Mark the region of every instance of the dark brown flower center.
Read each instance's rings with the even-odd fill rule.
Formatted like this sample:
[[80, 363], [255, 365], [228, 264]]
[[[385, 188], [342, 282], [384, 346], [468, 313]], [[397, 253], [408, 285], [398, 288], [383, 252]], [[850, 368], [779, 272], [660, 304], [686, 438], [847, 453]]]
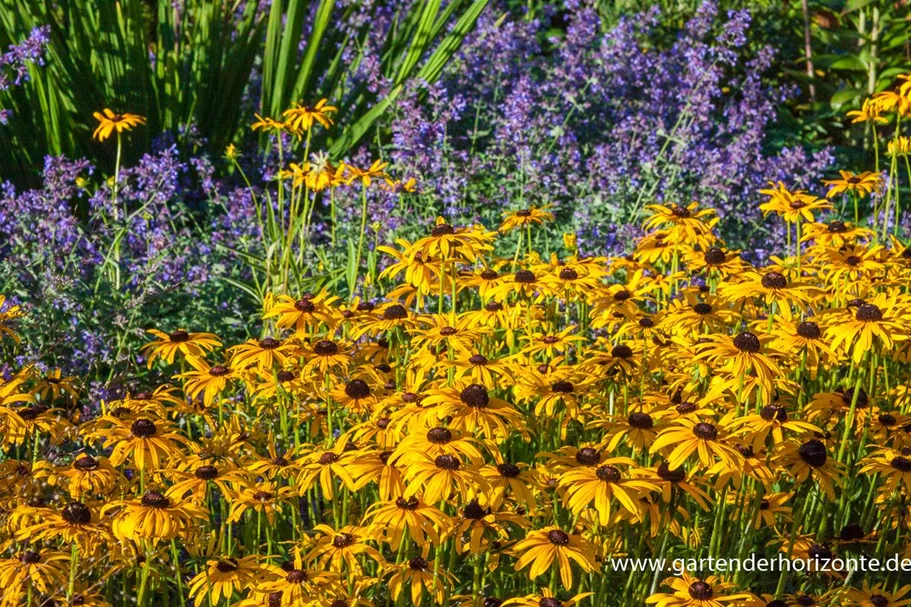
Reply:
[[911, 459], [902, 456], [898, 456], [891, 460], [890, 465], [895, 469], [899, 471], [904, 473], [911, 472]]
[[286, 370], [282, 370], [277, 373], [277, 380], [281, 383], [289, 382], [294, 380], [296, 376], [294, 372]]
[[827, 228], [829, 233], [844, 233], [848, 231], [847, 225], [843, 221], [836, 220], [829, 223]]
[[711, 441], [716, 439], [718, 434], [718, 429], [712, 424], [703, 422], [696, 424], [693, 428], [693, 434], [699, 439]]
[[558, 393], [568, 394], [574, 392], [574, 386], [572, 382], [565, 380], [559, 380], [561, 381], [554, 382], [551, 387], [553, 392]]
[[591, 447], [585, 447], [580, 449], [579, 449], [575, 456], [577, 462], [582, 465], [590, 466], [597, 465], [601, 459], [601, 455], [599, 451]]
[[447, 326], [440, 329], [440, 334], [443, 336], [450, 336], [454, 335], [458, 333], [458, 331], [456, 328]]
[[654, 321], [650, 318], [644, 317], [639, 319], [638, 323], [640, 327], [645, 328], [650, 328], [654, 327]]
[[189, 341], [190, 337], [189, 333], [184, 330], [177, 330], [169, 335], [169, 341], [176, 343], [181, 343]]
[[862, 527], [858, 524], [854, 523], [849, 524], [844, 526], [839, 534], [839, 539], [843, 541], [854, 541], [862, 539], [865, 537], [865, 533]]
[[818, 339], [821, 335], [821, 331], [817, 323], [809, 321], [804, 321], [799, 324], [796, 331], [799, 336], [808, 339]]
[[487, 280], [494, 280], [498, 278], [498, 274], [495, 270], [487, 269], [483, 271], [482, 270], [481, 275], [482, 279]]
[[691, 583], [688, 589], [689, 596], [698, 601], [707, 601], [713, 597], [713, 590], [711, 585], [703, 581], [698, 581]]
[[612, 347], [611, 353], [614, 358], [627, 359], [631, 358], [633, 356], [633, 352], [631, 348], [624, 344], [620, 344]]
[[210, 368], [209, 373], [211, 376], [216, 377], [227, 375], [230, 371], [230, 369], [224, 366], [220, 365], [215, 365]]
[[559, 546], [564, 546], [569, 544], [570, 540], [569, 536], [563, 530], [555, 529], [550, 531], [546, 534], [549, 541], [553, 544]]
[[147, 438], [155, 435], [157, 430], [155, 423], [148, 419], [140, 419], [131, 424], [131, 432], [134, 437], [141, 438]]
[[679, 404], [675, 408], [678, 413], [685, 415], [693, 412], [698, 409], [698, 404], [688, 401]]
[[337, 548], [344, 548], [350, 546], [354, 544], [356, 539], [354, 535], [347, 533], [340, 533], [333, 538], [333, 546]]
[[219, 560], [216, 565], [217, 571], [224, 573], [228, 573], [234, 571], [238, 569], [238, 563], [235, 559], [229, 558], [227, 559]]
[[278, 348], [281, 344], [281, 342], [271, 337], [266, 337], [258, 342], [260, 347], [260, 348], [268, 350]]
[[519, 467], [513, 463], [508, 462], [504, 462], [504, 463], [497, 465], [498, 472], [502, 477], [507, 478], [513, 478], [518, 477], [521, 471]]
[[803, 461], [813, 467], [821, 467], [827, 462], [827, 450], [824, 443], [816, 439], [812, 439], [801, 445], [797, 452]]
[[894, 415], [886, 413], [885, 414], [881, 414], [878, 418], [879, 423], [884, 426], [893, 426], [898, 422]]
[[883, 595], [876, 594], [870, 597], [871, 604], [875, 607], [888, 607], [890, 602], [888, 598]]
[[336, 354], [338, 351], [338, 345], [334, 341], [328, 340], [320, 340], [314, 347], [314, 353], [321, 356], [330, 356]]
[[596, 471], [596, 475], [599, 480], [609, 483], [616, 483], [620, 481], [622, 477], [620, 470], [612, 465], [605, 465], [599, 467]]
[[460, 461], [456, 456], [448, 454], [443, 454], [435, 458], [434, 463], [437, 468], [449, 471], [454, 471], [459, 469], [460, 465]]
[[690, 210], [685, 207], [676, 204], [670, 207], [671, 212], [675, 217], [682, 218], [690, 218], [691, 214]]
[[526, 270], [520, 270], [516, 272], [514, 277], [514, 281], [521, 284], [532, 284], [536, 282], [536, 277], [532, 271]]
[[704, 260], [707, 265], [719, 265], [725, 263], [726, 259], [725, 253], [719, 247], [711, 247], [704, 252]]
[[579, 278], [578, 272], [572, 268], [563, 268], [559, 273], [559, 279], [566, 281], [573, 281]]
[[796, 597], [795, 602], [796, 600], [797, 604], [805, 607], [809, 607], [815, 604], [815, 600], [808, 595], [803, 595]]
[[218, 477], [219, 473], [218, 469], [214, 466], [208, 465], [204, 465], [206, 466], [201, 466], [195, 470], [194, 474], [198, 479], [203, 480], [212, 480]]
[[371, 391], [368, 385], [364, 380], [358, 379], [354, 379], [346, 384], [344, 391], [349, 398], [356, 399], [362, 399], [370, 396]]
[[30, 550], [26, 550], [20, 554], [19, 559], [22, 563], [31, 564], [40, 562], [41, 558], [39, 552]]
[[503, 305], [498, 302], [490, 302], [485, 305], [485, 310], [489, 312], [497, 312], [503, 310]]
[[338, 461], [340, 456], [335, 453], [331, 452], [325, 452], [319, 457], [318, 461], [320, 465], [329, 465], [334, 463]]
[[301, 584], [307, 581], [309, 577], [306, 571], [298, 569], [293, 569], [287, 573], [286, 578], [286, 582], [294, 584]]
[[145, 493], [141, 499], [141, 504], [146, 507], [158, 509], [168, 508], [171, 504], [169, 499], [161, 493], [153, 491]]
[[490, 514], [491, 510], [490, 508], [486, 508], [481, 507], [477, 500], [472, 500], [463, 508], [463, 514], [466, 519], [475, 520], [479, 520]]
[[428, 431], [426, 437], [429, 442], [441, 445], [449, 443], [453, 438], [452, 433], [448, 428], [438, 427]]
[[761, 349], [761, 343], [757, 336], [750, 332], [742, 332], [733, 339], [733, 343], [736, 348], [742, 352], [751, 353], [758, 353]]
[[784, 423], [788, 420], [787, 410], [783, 406], [776, 404], [764, 406], [760, 413], [761, 418], [767, 422], [776, 421]]
[[401, 497], [396, 499], [396, 506], [401, 509], [408, 510], [414, 510], [418, 508], [419, 502], [416, 498], [412, 497], [408, 498], [407, 500]]
[[425, 571], [429, 568], [429, 564], [424, 558], [420, 557], [414, 557], [409, 562], [409, 568], [413, 570], [421, 571]]
[[660, 464], [657, 469], [657, 475], [663, 480], [673, 483], [679, 483], [685, 480], [686, 476], [686, 472], [682, 467], [673, 469], [670, 468], [668, 462], [665, 461]]
[[856, 320], [864, 322], [878, 322], [883, 320], [883, 314], [880, 308], [875, 305], [868, 303], [864, 303], [857, 307], [855, 315]]
[[92, 516], [91, 511], [88, 506], [79, 502], [71, 502], [62, 509], [61, 516], [66, 522], [72, 525], [87, 525], [91, 522]]
[[693, 306], [693, 311], [700, 315], [704, 315], [711, 314], [713, 310], [712, 306], [707, 303], [701, 302]]
[[384, 320], [399, 320], [406, 319], [408, 315], [407, 310], [400, 304], [394, 304], [389, 306], [384, 310], [383, 317]]
[[438, 238], [443, 236], [450, 235], [454, 234], [455, 230], [454, 227], [448, 224], [440, 224], [434, 226], [431, 231], [431, 235]]
[[271, 500], [275, 496], [271, 493], [266, 491], [258, 491], [253, 494], [253, 498], [258, 501], [263, 502]]
[[563, 605], [561, 601], [555, 598], [551, 597], [542, 597], [539, 602], [539, 607], [562, 607]]
[[628, 422], [631, 427], [639, 429], [649, 429], [653, 428], [654, 424], [653, 418], [648, 414], [640, 412], [633, 412], [628, 417]]
[[92, 471], [98, 469], [100, 465], [98, 461], [89, 455], [84, 455], [73, 462], [73, 467], [76, 469], [83, 472]]
[[488, 406], [490, 399], [487, 390], [484, 386], [477, 384], [472, 384], [461, 390], [460, 397], [461, 402], [470, 407], [480, 409]]

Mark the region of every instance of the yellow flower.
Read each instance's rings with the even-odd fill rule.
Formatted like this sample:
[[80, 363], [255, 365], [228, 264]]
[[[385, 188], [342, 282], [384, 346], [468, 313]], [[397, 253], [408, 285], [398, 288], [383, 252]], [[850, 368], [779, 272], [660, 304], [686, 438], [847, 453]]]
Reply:
[[533, 225], [541, 225], [547, 221], [553, 221], [554, 217], [553, 213], [546, 210], [548, 207], [539, 208], [531, 207], [507, 213], [504, 220], [499, 227], [499, 231], [504, 234], [517, 229], [521, 229]]
[[296, 104], [291, 108], [283, 112], [287, 128], [300, 136], [304, 133], [310, 131], [314, 123], [317, 123], [328, 129], [333, 123], [328, 114], [337, 112], [337, 108], [328, 104], [328, 99], [321, 99], [315, 106], [311, 107], [304, 106], [300, 104]]
[[526, 537], [515, 545], [514, 550], [519, 556], [515, 566], [517, 571], [531, 565], [529, 576], [532, 581], [548, 570], [553, 563], [557, 565], [564, 588], [570, 590], [573, 586], [572, 562], [576, 563], [583, 571], [588, 572], [596, 569], [594, 546], [580, 536], [568, 534], [556, 526], [549, 526], [539, 530], [530, 532]]
[[135, 127], [146, 122], [144, 117], [134, 114], [127, 113], [121, 114], [116, 114], [111, 110], [106, 108], [101, 112], [94, 112], [93, 116], [99, 121], [99, 125], [93, 133], [93, 136], [97, 141], [102, 142], [106, 139], [116, 130], [118, 135]]
[[826, 196], [830, 198], [845, 192], [853, 193], [859, 196], [863, 196], [868, 195], [882, 186], [882, 175], [869, 171], [858, 174], [847, 171], [839, 170], [840, 178], [832, 180], [824, 180], [823, 183], [831, 187]]

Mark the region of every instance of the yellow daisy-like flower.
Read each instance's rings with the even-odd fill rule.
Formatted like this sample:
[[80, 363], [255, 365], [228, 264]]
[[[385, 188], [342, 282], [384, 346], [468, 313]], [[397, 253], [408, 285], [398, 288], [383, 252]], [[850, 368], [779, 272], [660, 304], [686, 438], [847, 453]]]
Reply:
[[296, 104], [291, 108], [283, 112], [286, 128], [300, 136], [310, 131], [316, 122], [327, 129], [334, 123], [329, 115], [338, 111], [336, 107], [328, 105], [328, 99], [322, 99], [312, 107]]
[[533, 580], [544, 573], [555, 563], [558, 568], [563, 587], [568, 590], [572, 588], [573, 583], [572, 562], [576, 563], [585, 573], [596, 569], [594, 546], [580, 536], [568, 534], [557, 526], [549, 526], [535, 531], [529, 532], [525, 539], [519, 541], [514, 547], [514, 551], [519, 557], [515, 567], [517, 571], [531, 565], [528, 576]]
[[714, 575], [701, 579], [685, 573], [680, 577], [664, 579], [663, 585], [671, 588], [673, 592], [653, 594], [646, 599], [646, 604], [652, 604], [658, 607], [723, 607], [727, 604], [739, 605], [753, 604], [754, 598], [752, 594], [746, 593], [727, 594], [734, 585], [724, 582]]
[[880, 174], [868, 171], [858, 174], [847, 171], [840, 170], [840, 179], [826, 180], [822, 182], [830, 187], [826, 195], [829, 199], [839, 194], [846, 193], [852, 193], [858, 196], [865, 196], [870, 194], [881, 187], [883, 182]]
[[100, 123], [93, 133], [93, 138], [102, 143], [106, 139], [115, 131], [118, 135], [146, 122], [145, 118], [139, 115], [129, 113], [117, 114], [110, 109], [106, 108], [101, 112], [94, 112], [93, 115]]
[[517, 229], [522, 229], [528, 226], [535, 225], [541, 225], [547, 221], [553, 221], [554, 217], [553, 213], [546, 210], [548, 207], [539, 208], [533, 207], [505, 213], [505, 218], [499, 227], [499, 231], [504, 234]]

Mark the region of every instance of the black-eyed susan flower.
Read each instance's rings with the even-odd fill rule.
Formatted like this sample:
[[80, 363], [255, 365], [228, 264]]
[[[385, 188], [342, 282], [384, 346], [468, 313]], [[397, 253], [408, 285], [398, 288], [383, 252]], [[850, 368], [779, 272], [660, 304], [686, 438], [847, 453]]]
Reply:
[[546, 207], [540, 208], [534, 207], [530, 207], [506, 213], [504, 219], [499, 227], [499, 231], [504, 234], [518, 229], [520, 230], [532, 225], [541, 225], [546, 222], [553, 221], [554, 217], [553, 213], [549, 212]]
[[206, 353], [222, 345], [215, 335], [208, 333], [189, 332], [182, 328], [169, 333], [154, 329], [146, 331], [159, 339], [148, 343], [142, 347], [142, 352], [147, 356], [147, 364], [150, 369], [156, 360], [160, 359], [170, 365], [174, 363], [175, 358], [178, 353], [187, 356], [204, 357]]
[[196, 520], [204, 519], [206, 515], [204, 510], [190, 502], [181, 502], [176, 498], [170, 498], [157, 491], [146, 491], [140, 498], [114, 501], [102, 507], [102, 511], [113, 514], [112, 529], [115, 536], [122, 541], [131, 540], [146, 540], [156, 542], [173, 539]]
[[230, 601], [235, 594], [243, 591], [255, 585], [261, 573], [256, 555], [237, 558], [228, 556], [206, 561], [205, 569], [189, 581], [189, 596], [194, 599], [194, 607], [200, 607], [205, 603], [218, 604], [223, 596], [225, 601]]
[[391, 567], [392, 575], [388, 581], [391, 597], [396, 601], [406, 588], [412, 605], [417, 605], [421, 604], [423, 593], [427, 592], [435, 603], [441, 604], [448, 585], [455, 584], [455, 578], [432, 561], [427, 561], [423, 557], [417, 556], [399, 565]]
[[723, 607], [727, 604], [736, 605], [747, 602], [751, 603], [753, 599], [752, 595], [745, 593], [730, 593], [734, 586], [713, 575], [702, 578], [694, 577], [687, 573], [683, 573], [680, 577], [667, 578], [661, 583], [670, 588], [673, 592], [653, 594], [646, 599], [645, 603], [659, 607]]
[[100, 142], [102, 142], [109, 137], [115, 130], [118, 136], [122, 133], [133, 129], [133, 128], [146, 122], [145, 118], [139, 115], [128, 113], [118, 114], [114, 112], [109, 108], [105, 108], [102, 112], [94, 112], [93, 117], [100, 122], [93, 134], [93, 138]]
[[[329, 115], [337, 112], [337, 108], [328, 104], [328, 99], [321, 99], [312, 107], [296, 103], [293, 107], [286, 110], [283, 113], [285, 127], [290, 131], [295, 133], [300, 136], [310, 131], [315, 123], [327, 129], [334, 123]], [[260, 118], [260, 123], [264, 120]]]
[[521, 570], [530, 565], [529, 576], [532, 581], [549, 570], [552, 565], [558, 568], [563, 587], [568, 590], [573, 587], [572, 563], [577, 564], [582, 571], [587, 572], [596, 569], [594, 546], [578, 535], [570, 534], [555, 526], [548, 526], [539, 530], [531, 531], [513, 547], [518, 557], [515, 569]]

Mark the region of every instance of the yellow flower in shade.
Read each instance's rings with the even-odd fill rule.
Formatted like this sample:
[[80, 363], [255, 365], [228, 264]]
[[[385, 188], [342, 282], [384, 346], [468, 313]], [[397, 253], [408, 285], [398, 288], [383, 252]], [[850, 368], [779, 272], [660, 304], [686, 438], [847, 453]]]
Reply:
[[316, 544], [309, 552], [306, 557], [307, 562], [314, 562], [317, 567], [336, 572], [363, 573], [363, 568], [358, 558], [361, 554], [374, 560], [381, 567], [387, 563], [380, 552], [365, 542], [370, 539], [367, 528], [350, 525], [346, 525], [337, 531], [328, 525], [321, 524], [314, 527], [318, 535]]
[[852, 244], [859, 240], [872, 238], [874, 234], [872, 230], [856, 226], [852, 223], [839, 220], [833, 220], [826, 224], [815, 222], [804, 226], [801, 242], [814, 241], [817, 245], [834, 247], [838, 248], [848, 244]]
[[911, 455], [907, 455], [899, 451], [887, 450], [882, 450], [876, 454], [863, 459], [863, 466], [860, 473], [879, 474], [886, 480], [880, 490], [882, 495], [887, 498], [900, 489], [906, 493], [911, 492]]
[[906, 326], [909, 316], [896, 305], [899, 301], [899, 293], [880, 293], [871, 301], [861, 301], [853, 311], [850, 307], [838, 312], [833, 313], [826, 335], [833, 350], [846, 352], [855, 363], [859, 363], [878, 346], [887, 351], [892, 349], [896, 341], [907, 339], [908, 332]]
[[735, 469], [739, 467], [743, 459], [738, 451], [727, 444], [726, 439], [729, 432], [729, 425], [734, 415], [730, 413], [716, 423], [702, 422], [682, 418], [660, 432], [650, 448], [651, 453], [670, 451], [666, 456], [667, 462], [671, 469], [681, 468], [691, 456], [696, 455], [700, 466], [704, 468], [710, 468], [718, 461], [722, 462], [726, 468]]
[[207, 561], [205, 569], [189, 581], [189, 596], [194, 599], [194, 607], [201, 607], [207, 600], [213, 605], [219, 604], [223, 595], [225, 601], [230, 601], [234, 594], [255, 586], [261, 574], [256, 555], [238, 558], [227, 556]]
[[805, 435], [811, 433], [822, 433], [821, 429], [807, 422], [790, 419], [788, 411], [783, 405], [775, 403], [763, 407], [758, 414], [747, 415], [731, 421], [731, 428], [742, 428], [735, 433], [743, 436], [756, 452], [767, 446], [769, 437], [773, 446], [780, 444], [784, 441], [784, 432], [787, 431], [799, 435]]
[[824, 180], [823, 183], [831, 187], [826, 196], [830, 198], [843, 193], [852, 193], [858, 196], [863, 196], [868, 195], [880, 188], [883, 184], [882, 176], [878, 173], [868, 172], [857, 174], [847, 171], [839, 170], [840, 178], [832, 180]]
[[204, 520], [208, 517], [206, 511], [191, 503], [182, 503], [157, 491], [148, 491], [138, 499], [114, 501], [102, 507], [102, 513], [111, 513], [114, 517], [112, 524], [112, 530], [115, 536], [122, 541], [131, 540], [147, 540], [155, 542], [173, 539], [186, 530], [195, 521]]
[[286, 329], [292, 329], [300, 336], [312, 335], [323, 325], [331, 329], [337, 325], [339, 317], [332, 305], [340, 299], [323, 291], [316, 295], [305, 294], [297, 299], [284, 295], [267, 299], [266, 309], [263, 316], [264, 320], [275, 319], [277, 328]]
[[481, 467], [481, 474], [486, 480], [490, 488], [487, 494], [490, 508], [498, 509], [505, 502], [515, 502], [528, 510], [534, 510], [537, 501], [532, 490], [533, 482], [533, 476], [525, 463], [513, 463], [503, 460], [502, 456], [497, 456], [498, 464]]
[[887, 147], [887, 154], [891, 157], [903, 157], [911, 154], [911, 137], [903, 136], [897, 137], [899, 138], [889, 140]]
[[194, 356], [188, 356], [187, 361], [195, 370], [179, 374], [173, 377], [187, 380], [184, 386], [184, 390], [189, 397], [194, 399], [203, 394], [203, 401], [206, 406], [211, 405], [215, 399], [236, 376], [229, 366], [220, 364], [210, 365], [204, 359]]
[[139, 418], [134, 421], [120, 419], [109, 416], [105, 418], [112, 424], [109, 429], [97, 431], [97, 435], [104, 440], [105, 447], [113, 447], [109, 462], [115, 467], [127, 462], [130, 466], [143, 471], [155, 471], [175, 460], [184, 458], [180, 447], [187, 442], [186, 438], [179, 434], [167, 420], [144, 418]]
[[557, 600], [553, 592], [549, 588], [544, 588], [537, 594], [532, 594], [521, 597], [507, 599], [501, 603], [501, 607], [558, 607], [575, 607], [579, 602], [595, 593], [587, 592], [578, 594], [569, 599]]
[[528, 226], [535, 225], [541, 225], [546, 222], [554, 220], [554, 214], [548, 211], [548, 207], [539, 208], [533, 207], [505, 213], [505, 218], [499, 227], [499, 231], [504, 234], [517, 229], [522, 229]]
[[519, 541], [514, 547], [514, 552], [519, 555], [515, 567], [517, 571], [531, 565], [528, 576], [533, 580], [543, 574], [553, 565], [558, 567], [561, 580], [564, 588], [570, 590], [573, 586], [572, 562], [576, 563], [585, 573], [597, 569], [594, 546], [580, 536], [568, 534], [556, 526], [549, 526], [528, 533], [525, 539]]
[[852, 123], [872, 122], [882, 124], [888, 123], [888, 119], [882, 115], [882, 109], [879, 104], [870, 99], [865, 99], [860, 110], [855, 110], [849, 111], [846, 115], [852, 119]]
[[833, 208], [832, 204], [824, 199], [820, 199], [801, 190], [790, 192], [783, 183], [778, 182], [777, 186], [773, 183], [771, 189], [760, 190], [760, 193], [770, 197], [768, 201], [759, 206], [765, 215], [774, 212], [787, 223], [794, 223], [801, 221], [810, 222], [814, 221], [814, 212]]
[[911, 585], [905, 585], [900, 587], [896, 587], [892, 592], [887, 591], [882, 585], [871, 585], [870, 582], [865, 580], [861, 588], [849, 588], [844, 595], [845, 599], [851, 601], [851, 605], [859, 607], [906, 607], [911, 604]]
[[302, 458], [302, 469], [297, 479], [298, 490], [303, 496], [317, 481], [324, 494], [329, 500], [335, 496], [335, 478], [339, 479], [351, 491], [355, 490], [355, 484], [347, 469], [353, 458], [354, 453], [346, 453], [337, 448], [333, 450], [316, 449]]
[[[306, 567], [300, 550], [296, 550], [294, 559], [284, 567], [279, 567], [271, 564], [262, 566], [269, 575], [255, 587], [258, 592], [280, 594], [280, 600], [276, 603], [281, 607], [303, 607], [312, 605], [312, 597], [334, 589], [337, 584], [338, 574], [313, 570]], [[270, 607], [274, 600], [269, 596]]]
[[284, 111], [283, 114], [287, 128], [300, 136], [304, 133], [309, 132], [316, 122], [327, 129], [333, 124], [330, 114], [337, 112], [337, 108], [328, 104], [328, 99], [322, 99], [312, 107], [304, 106], [300, 104], [295, 104], [294, 107]]
[[360, 181], [363, 187], [369, 187], [374, 179], [385, 179], [388, 177], [384, 170], [389, 164], [380, 160], [376, 160], [367, 169], [360, 169], [352, 165], [346, 165], [349, 175], [349, 182]]
[[672, 243], [680, 244], [687, 243], [694, 244], [711, 235], [711, 229], [719, 220], [714, 209], [708, 208], [697, 210], [699, 206], [698, 202], [693, 202], [685, 207], [677, 204], [661, 205], [647, 205], [646, 209], [651, 213], [643, 223], [643, 228], [647, 231], [661, 229], [666, 231], [666, 240]]
[[0, 336], [4, 336], [8, 337], [18, 344], [20, 341], [19, 337], [11, 327], [13, 321], [24, 316], [20, 305], [15, 305], [7, 304], [5, 295], [0, 294]]
[[296, 346], [292, 343], [271, 337], [267, 337], [260, 339], [250, 339], [242, 344], [233, 346], [227, 350], [231, 356], [231, 366], [240, 369], [255, 366], [262, 370], [271, 370], [277, 366], [283, 367], [291, 354], [296, 350]]
[[835, 487], [841, 485], [840, 475], [843, 470], [843, 465], [837, 462], [829, 455], [827, 446], [820, 439], [811, 439], [804, 442], [790, 441], [783, 444], [776, 459], [776, 463], [787, 470], [799, 484], [811, 479], [817, 481], [829, 500], [836, 500]]
[[791, 320], [794, 316], [793, 307], [803, 312], [808, 309], [814, 295], [820, 294], [822, 290], [799, 280], [793, 280], [785, 273], [774, 269], [763, 273], [750, 271], [741, 274], [739, 282], [722, 285], [720, 291], [721, 295], [729, 300], [738, 302], [747, 298], [754, 298], [761, 299], [770, 309], [774, 305], [774, 312], [782, 316], [787, 320]]
[[396, 549], [401, 545], [403, 535], [407, 532], [409, 538], [419, 546], [439, 545], [440, 537], [447, 532], [451, 524], [449, 517], [438, 509], [414, 497], [408, 498], [398, 497], [393, 500], [375, 503], [365, 512], [364, 521], [369, 523], [370, 530], [381, 540]]
[[493, 249], [492, 244], [495, 233], [485, 231], [481, 229], [461, 227], [457, 228], [447, 223], [443, 217], [437, 217], [435, 224], [429, 235], [416, 241], [413, 250], [418, 251], [426, 258], [440, 259], [446, 261], [477, 262], [480, 255]]
[[659, 487], [654, 483], [644, 479], [634, 460], [624, 457], [617, 457], [602, 460], [597, 467], [583, 466], [573, 468], [563, 473], [558, 480], [561, 487], [565, 489], [564, 504], [577, 516], [586, 508], [590, 506], [595, 507], [601, 526], [607, 526], [611, 518], [611, 503], [615, 500], [630, 513], [637, 517], [641, 514], [641, 500], [645, 493], [659, 491]]
[[420, 495], [425, 503], [437, 503], [448, 498], [453, 493], [460, 495], [463, 501], [468, 501], [480, 492], [487, 491], [487, 482], [480, 474], [477, 467], [469, 461], [465, 462], [456, 455], [445, 454], [434, 457], [427, 456], [408, 462], [404, 473], [407, 483], [403, 497], [408, 498]]
[[428, 561], [419, 556], [401, 564], [391, 567], [393, 574], [388, 581], [388, 585], [393, 601], [397, 601], [402, 592], [407, 588], [410, 592], [411, 605], [420, 605], [423, 593], [428, 592], [435, 603], [442, 604], [446, 589], [456, 584], [457, 579], [432, 561]]
[[455, 538], [455, 548], [458, 554], [468, 553], [480, 556], [490, 549], [491, 541], [505, 542], [509, 540], [512, 527], [526, 528], [530, 525], [529, 521], [522, 516], [506, 510], [496, 511], [491, 507], [483, 507], [477, 499], [472, 499], [461, 509], [461, 513], [451, 532], [451, 536]]
[[505, 437], [512, 431], [519, 429], [524, 424], [522, 414], [511, 405], [503, 400], [490, 396], [487, 388], [480, 384], [470, 384], [465, 386], [447, 387], [431, 391], [423, 401], [425, 405], [433, 407], [429, 413], [438, 419], [451, 418], [450, 428], [457, 430], [464, 430], [470, 433], [476, 433], [481, 437], [492, 439]]
[[64, 487], [75, 501], [86, 497], [93, 497], [97, 495], [109, 495], [125, 480], [121, 474], [115, 470], [106, 457], [100, 456], [94, 457], [85, 453], [73, 460], [72, 464], [60, 470], [54, 470], [48, 478], [50, 484]]
[[0, 559], [0, 589], [4, 589], [0, 597], [0, 603], [13, 605], [12, 599], [18, 599], [17, 605], [27, 605], [26, 597], [29, 588], [33, 588], [46, 595], [56, 595], [59, 589], [66, 587], [67, 583], [70, 556], [66, 553], [29, 547], [9, 558]]
[[158, 358], [169, 364], [173, 364], [177, 354], [200, 357], [222, 345], [215, 335], [208, 333], [191, 333], [182, 328], [170, 333], [166, 333], [153, 328], [147, 331], [160, 339], [144, 344], [141, 350], [147, 357], [147, 365], [150, 369]]
[[258, 114], [254, 114], [257, 120], [251, 126], [251, 130], [255, 131], [260, 130], [264, 132], [270, 132], [277, 133], [286, 129], [286, 124], [268, 117], [263, 117]]
[[118, 135], [135, 127], [146, 122], [144, 117], [134, 114], [127, 113], [121, 114], [117, 114], [106, 107], [102, 112], [94, 112], [93, 115], [100, 123], [93, 133], [93, 138], [102, 143], [106, 139], [115, 131]]
[[755, 598], [750, 593], [728, 594], [734, 584], [724, 582], [716, 576], [709, 576], [703, 579], [693, 577], [685, 572], [681, 577], [669, 578], [665, 579], [662, 584], [671, 588], [672, 592], [653, 594], [646, 599], [646, 604], [652, 604], [658, 607], [723, 607], [727, 604], [738, 605], [754, 604]]
[[257, 513], [264, 513], [269, 524], [275, 524], [277, 514], [282, 514], [284, 505], [294, 503], [297, 493], [293, 487], [287, 486], [279, 486], [274, 482], [265, 481], [250, 485], [241, 486], [239, 490], [231, 493], [228, 500], [231, 505], [228, 522], [239, 522], [247, 510], [252, 510]]

